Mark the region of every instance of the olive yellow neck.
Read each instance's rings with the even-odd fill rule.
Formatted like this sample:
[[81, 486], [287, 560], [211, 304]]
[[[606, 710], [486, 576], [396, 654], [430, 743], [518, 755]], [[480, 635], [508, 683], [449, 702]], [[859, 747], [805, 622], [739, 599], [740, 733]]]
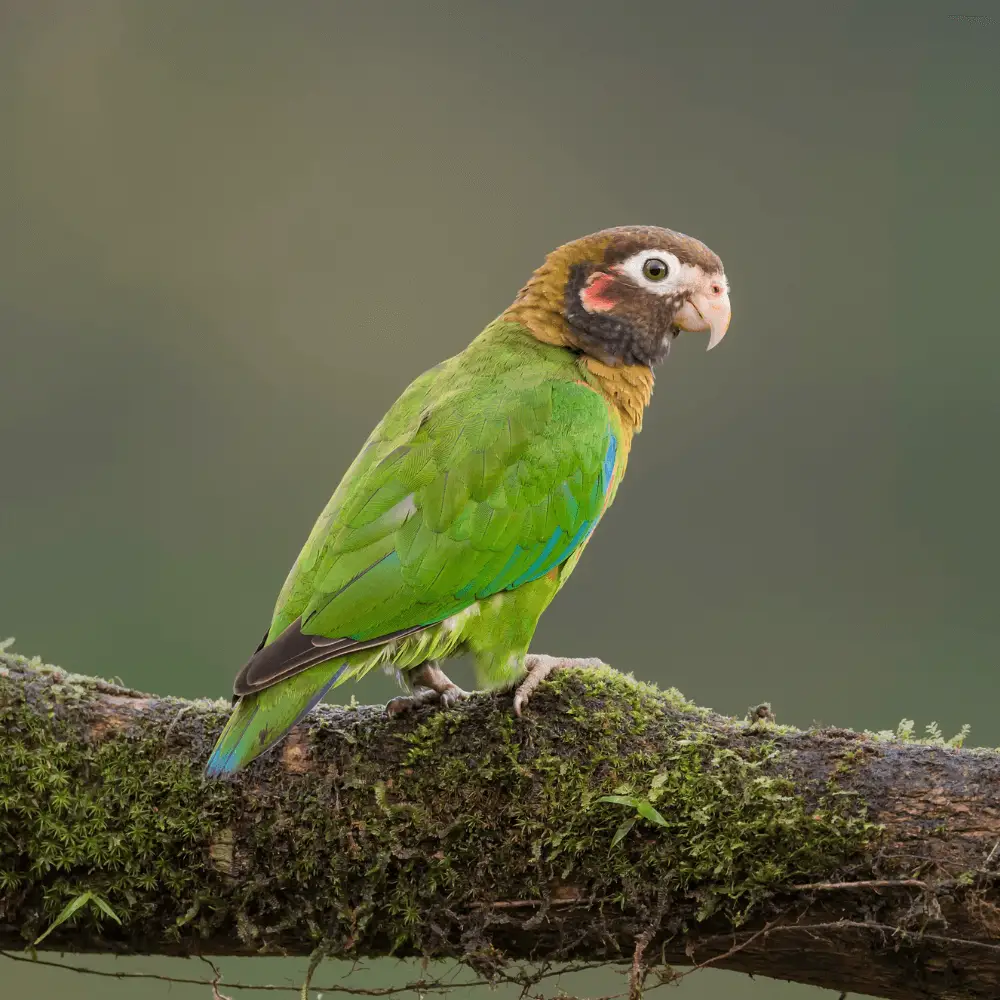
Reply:
[[[550, 257], [532, 276], [502, 317], [506, 321], [521, 324], [540, 342], [578, 350], [583, 350], [564, 314], [563, 297], [569, 275], [570, 260]], [[647, 365], [612, 365], [583, 353], [579, 362], [585, 380], [601, 392], [617, 409], [628, 438], [641, 430], [643, 413], [650, 400], [655, 376]]]
[[654, 375], [652, 369], [644, 365], [626, 365], [610, 366], [596, 359], [584, 356], [580, 361], [592, 377], [589, 381], [595, 382], [602, 393], [616, 406], [622, 421], [623, 429], [629, 437], [641, 431], [644, 410], [650, 401], [654, 385]]

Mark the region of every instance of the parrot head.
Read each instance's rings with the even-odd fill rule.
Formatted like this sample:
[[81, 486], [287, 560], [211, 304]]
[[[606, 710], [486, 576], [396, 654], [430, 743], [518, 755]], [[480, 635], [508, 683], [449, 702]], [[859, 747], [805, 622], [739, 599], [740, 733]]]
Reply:
[[547, 318], [559, 322], [563, 341], [608, 365], [654, 365], [666, 358], [672, 341], [683, 331], [707, 333], [709, 351], [725, 336], [731, 316], [728, 284], [720, 258], [699, 240], [664, 228], [632, 226], [605, 230], [566, 244], [553, 251], [521, 291], [512, 309], [533, 319], [533, 328]]

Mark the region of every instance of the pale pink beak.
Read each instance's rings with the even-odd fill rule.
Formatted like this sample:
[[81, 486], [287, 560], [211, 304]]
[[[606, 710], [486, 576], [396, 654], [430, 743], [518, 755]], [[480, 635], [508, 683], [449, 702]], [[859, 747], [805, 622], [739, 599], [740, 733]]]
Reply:
[[721, 342], [727, 331], [731, 318], [731, 308], [725, 282], [709, 277], [702, 288], [694, 292], [675, 315], [674, 322], [679, 329], [688, 332], [710, 332], [707, 350], [711, 350]]

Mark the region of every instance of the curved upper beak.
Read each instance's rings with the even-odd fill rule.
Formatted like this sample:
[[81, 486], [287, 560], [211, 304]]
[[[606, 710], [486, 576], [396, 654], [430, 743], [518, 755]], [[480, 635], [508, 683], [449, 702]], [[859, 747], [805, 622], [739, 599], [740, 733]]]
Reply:
[[707, 289], [694, 292], [675, 315], [674, 323], [681, 330], [693, 332], [710, 332], [707, 350], [711, 350], [721, 342], [727, 331], [731, 318], [731, 308], [728, 293], [723, 284], [711, 283]]

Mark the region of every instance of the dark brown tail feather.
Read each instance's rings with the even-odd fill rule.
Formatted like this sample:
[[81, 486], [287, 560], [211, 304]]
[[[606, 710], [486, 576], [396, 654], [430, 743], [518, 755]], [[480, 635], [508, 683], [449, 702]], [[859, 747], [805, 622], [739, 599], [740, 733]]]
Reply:
[[293, 621], [272, 643], [266, 644], [266, 635], [261, 644], [240, 671], [234, 682], [234, 693], [238, 698], [269, 687], [312, 666], [334, 658], [377, 647], [420, 631], [430, 626], [424, 625], [416, 626], [367, 640], [356, 640], [349, 637], [331, 638], [302, 634], [300, 618]]

